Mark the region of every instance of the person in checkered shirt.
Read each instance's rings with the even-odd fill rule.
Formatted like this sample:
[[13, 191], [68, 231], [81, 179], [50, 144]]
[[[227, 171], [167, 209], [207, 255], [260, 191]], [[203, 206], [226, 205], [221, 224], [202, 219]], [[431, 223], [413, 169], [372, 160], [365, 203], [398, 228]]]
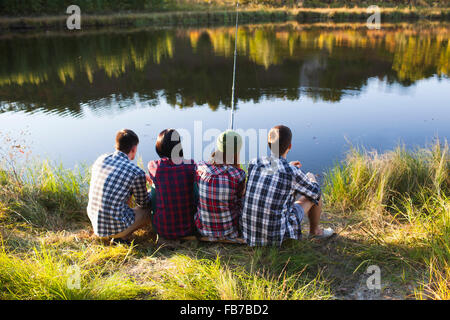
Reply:
[[319, 225], [322, 209], [321, 190], [314, 175], [310, 173], [304, 174], [300, 168], [301, 164], [297, 161], [288, 163], [286, 156], [291, 149], [292, 133], [288, 127], [280, 125], [271, 129], [268, 136], [268, 143], [272, 153], [270, 157], [255, 159], [250, 162], [248, 168], [248, 178], [241, 220], [243, 237], [249, 246], [280, 245], [286, 239], [299, 239], [301, 235], [301, 223], [305, 213], [309, 219], [311, 236], [327, 237], [335, 233], [330, 229], [322, 230]]
[[239, 220], [242, 208], [242, 201], [245, 190], [245, 172], [240, 168], [239, 161], [239, 155], [242, 144], [242, 137], [231, 129], [221, 134], [217, 140], [217, 149], [212, 155], [212, 160], [208, 162], [199, 162], [197, 170], [197, 177], [199, 192], [199, 199], [198, 210], [195, 216], [195, 220], [197, 228], [201, 235], [210, 241], [227, 240], [241, 242], [239, 228]]
[[196, 230], [194, 222], [194, 215], [196, 211], [198, 194], [195, 187], [196, 169], [196, 163], [192, 160], [183, 159], [183, 150], [179, 133], [173, 129], [166, 129], [159, 134], [156, 144], [156, 151], [160, 158], [159, 160], [152, 161], [148, 163], [149, 177], [149, 182], [152, 183], [153, 223], [154, 230], [161, 236], [167, 239], [176, 239], [194, 234]]
[[[147, 190], [145, 172], [136, 165], [131, 162], [135, 159], [139, 142], [138, 136], [131, 130], [125, 129], [118, 132], [116, 136], [116, 150], [114, 153], [100, 156], [93, 165], [90, 186], [87, 213], [92, 224], [93, 228], [95, 234], [101, 237], [109, 237], [120, 240], [125, 240], [136, 230], [150, 224], [150, 199]], [[137, 208], [131, 208], [129, 204], [132, 196], [134, 197]]]

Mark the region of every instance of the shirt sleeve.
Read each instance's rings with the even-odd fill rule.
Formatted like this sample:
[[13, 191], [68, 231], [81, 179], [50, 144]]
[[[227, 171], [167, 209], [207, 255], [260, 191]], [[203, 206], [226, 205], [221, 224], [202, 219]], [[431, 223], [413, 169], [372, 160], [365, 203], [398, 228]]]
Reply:
[[150, 204], [150, 198], [147, 190], [145, 173], [142, 173], [137, 176], [133, 182], [132, 188], [132, 192], [134, 196], [136, 204], [141, 207], [147, 208]]
[[315, 182], [310, 181], [308, 177], [298, 168], [293, 168], [295, 177], [293, 182], [293, 186], [296, 191], [311, 199], [317, 205], [319, 201], [321, 196], [321, 190], [319, 184]]

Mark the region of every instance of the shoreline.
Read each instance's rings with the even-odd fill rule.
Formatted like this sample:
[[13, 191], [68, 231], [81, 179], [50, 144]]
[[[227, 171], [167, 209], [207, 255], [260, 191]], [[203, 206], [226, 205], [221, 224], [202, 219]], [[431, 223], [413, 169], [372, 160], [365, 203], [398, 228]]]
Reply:
[[[351, 149], [347, 159], [330, 169], [322, 186], [325, 205], [322, 221], [333, 226], [339, 235], [325, 242], [310, 240], [288, 240], [280, 247], [253, 247], [186, 241], [169, 241], [158, 238], [149, 230], [136, 231], [133, 245], [113, 245], [93, 235], [86, 213], [89, 169], [69, 170], [43, 162], [27, 168], [28, 179], [24, 179], [0, 164], [0, 277], [0, 299], [211, 299], [215, 300], [226, 299], [251, 300], [257, 299], [294, 300], [307, 299], [450, 299], [450, 277], [448, 244], [450, 240], [450, 164], [448, 143], [438, 141], [433, 145], [407, 152], [402, 146], [379, 154], [366, 150]], [[383, 272], [382, 291], [367, 291], [365, 269], [370, 265], [377, 265]], [[80, 267], [83, 290], [74, 290], [66, 286], [68, 274], [66, 270], [75, 264]], [[228, 290], [234, 283], [239, 290]]]
[[[235, 11], [215, 10], [209, 11], [179, 11], [148, 13], [125, 13], [94, 15], [90, 14], [82, 15], [81, 22], [82, 29], [95, 29], [107, 27], [138, 27], [161, 26], [211, 26], [232, 25], [235, 21]], [[306, 9], [271, 9], [259, 10], [245, 9], [239, 11], [239, 22], [242, 24], [272, 22], [281, 22], [296, 21], [300, 23], [317, 22], [358, 22], [365, 21], [370, 16], [364, 8]], [[0, 32], [11, 32], [18, 31], [23, 32], [41, 30], [66, 30], [66, 20], [69, 15], [59, 15], [57, 16], [35, 16], [13, 17], [0, 17]], [[450, 21], [450, 8], [414, 9], [381, 8], [381, 22], [408, 22], [429, 20], [434, 21]]]

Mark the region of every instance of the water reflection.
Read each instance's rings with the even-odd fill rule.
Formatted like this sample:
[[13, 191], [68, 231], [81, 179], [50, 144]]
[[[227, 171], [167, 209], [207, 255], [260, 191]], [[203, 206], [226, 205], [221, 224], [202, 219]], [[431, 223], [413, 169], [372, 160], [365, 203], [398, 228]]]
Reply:
[[[78, 117], [83, 115], [83, 107], [87, 106], [96, 113], [110, 112], [109, 108], [126, 109], [136, 105], [155, 106], [162, 99], [177, 109], [207, 104], [211, 110], [229, 106], [234, 38], [234, 28], [208, 29], [157, 29], [121, 32], [83, 33], [74, 36], [58, 35], [27, 37], [4, 37], [0, 39], [0, 111], [31, 111], [39, 110]], [[447, 78], [450, 74], [450, 54], [449, 29], [446, 25], [436, 24], [425, 26], [388, 26], [378, 31], [369, 31], [361, 25], [336, 25], [316, 26], [285, 24], [284, 25], [242, 26], [239, 31], [238, 52], [237, 97], [242, 102], [274, 98], [297, 100], [304, 94], [315, 101], [338, 102], [345, 96], [358, 94], [372, 77], [383, 79], [389, 84], [411, 85], [418, 80], [435, 76]]]

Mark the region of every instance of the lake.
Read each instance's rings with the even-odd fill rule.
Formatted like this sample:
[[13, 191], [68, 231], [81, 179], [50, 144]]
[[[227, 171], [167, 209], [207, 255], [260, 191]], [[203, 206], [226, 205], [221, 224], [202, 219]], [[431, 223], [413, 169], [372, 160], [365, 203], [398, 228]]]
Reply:
[[[208, 28], [110, 29], [95, 31], [0, 34], [0, 131], [14, 137], [25, 131], [27, 143], [35, 156], [62, 162], [67, 168], [82, 163], [91, 164], [99, 154], [113, 151], [115, 131], [129, 127], [140, 136], [139, 154], [145, 162], [157, 158], [154, 148], [157, 134], [165, 128], [181, 129], [186, 154], [198, 160], [208, 157], [214, 132], [226, 129], [229, 124], [234, 42], [234, 27]], [[273, 125], [284, 124], [293, 130], [293, 147], [288, 160], [300, 160], [307, 171], [322, 172], [344, 157], [350, 145], [360, 145], [383, 152], [403, 142], [408, 148], [426, 145], [438, 136], [442, 140], [450, 136], [450, 28], [448, 24], [433, 23], [413, 24], [383, 24], [381, 30], [368, 30], [364, 24], [311, 24], [286, 23], [278, 24], [240, 26], [238, 40], [235, 128], [259, 135], [259, 153], [265, 147], [264, 135]], [[245, 152], [246, 157], [252, 156], [249, 142]]]

